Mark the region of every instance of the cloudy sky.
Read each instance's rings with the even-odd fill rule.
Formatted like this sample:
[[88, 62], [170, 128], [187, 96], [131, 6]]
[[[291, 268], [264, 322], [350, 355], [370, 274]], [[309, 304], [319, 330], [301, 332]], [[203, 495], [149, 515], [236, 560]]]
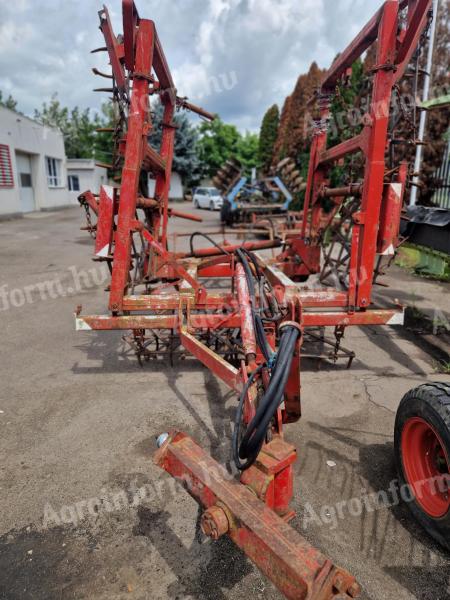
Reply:
[[[337, 53], [346, 46], [381, 4], [383, 0], [136, 0], [140, 16], [154, 20], [179, 92], [213, 112], [218, 112], [225, 121], [234, 123], [242, 130], [256, 130], [267, 107], [276, 102], [281, 106], [286, 95], [291, 92], [298, 75], [307, 69], [314, 59], [322, 67], [327, 67]], [[102, 3], [94, 0], [0, 0], [0, 88], [5, 96], [10, 93], [18, 100], [20, 110], [30, 115], [56, 92], [63, 103], [71, 107], [76, 105], [98, 109], [103, 95], [93, 93], [91, 89], [105, 85], [105, 81], [90, 74], [92, 65], [105, 70], [105, 55], [90, 55], [90, 49], [103, 45], [97, 15]], [[121, 0], [106, 0], [117, 33], [121, 32]]]

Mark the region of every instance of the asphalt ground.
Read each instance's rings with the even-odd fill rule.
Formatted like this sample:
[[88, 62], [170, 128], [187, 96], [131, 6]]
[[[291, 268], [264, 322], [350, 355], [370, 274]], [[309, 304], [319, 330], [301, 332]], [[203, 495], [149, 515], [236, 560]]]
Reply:
[[[230, 442], [236, 397], [195, 359], [150, 362], [141, 368], [118, 332], [74, 332], [73, 310], [81, 303], [85, 314], [101, 314], [107, 311], [106, 274], [101, 265], [91, 262], [92, 248], [88, 235], [78, 229], [83, 223], [81, 210], [75, 208], [48, 214], [40, 212], [19, 220], [0, 223], [0, 314], [2, 333], [0, 372], [0, 599], [215, 599], [281, 598], [276, 590], [226, 537], [213, 544], [199, 533], [199, 506], [152, 463], [156, 435], [173, 427], [188, 432], [219, 461], [230, 467]], [[393, 431], [396, 407], [405, 392], [426, 381], [449, 381], [449, 376], [436, 371], [436, 360], [418, 332], [398, 327], [367, 327], [348, 330], [344, 344], [357, 354], [350, 371], [345, 364], [304, 360], [302, 371], [303, 419], [286, 429], [286, 438], [298, 448], [293, 506], [298, 514], [291, 525], [334, 561], [351, 571], [363, 586], [363, 600], [404, 599], [442, 600], [450, 598], [450, 559], [414, 521], [405, 502], [397, 502], [391, 491], [396, 481], [393, 450]], [[421, 307], [448, 309], [449, 285], [424, 281], [394, 267], [381, 294]], [[206, 219], [201, 225], [175, 219], [171, 231], [217, 230], [219, 214], [197, 210]], [[389, 500], [374, 510], [362, 501], [367, 495], [385, 492]]]

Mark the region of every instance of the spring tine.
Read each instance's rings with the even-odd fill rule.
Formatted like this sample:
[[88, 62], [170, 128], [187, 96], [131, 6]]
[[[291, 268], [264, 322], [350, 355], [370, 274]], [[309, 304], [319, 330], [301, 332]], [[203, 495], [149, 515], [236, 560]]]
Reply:
[[92, 68], [92, 72], [96, 75], [106, 78], [111, 79], [113, 78], [113, 75], [104, 73], [95, 68], [96, 67]]
[[105, 46], [106, 47], [101, 47], [91, 50], [91, 53], [105, 52], [107, 51], [107, 47]]
[[114, 93], [116, 90], [116, 88], [97, 88], [92, 90], [95, 92], [99, 92]]
[[96, 128], [96, 132], [100, 133], [105, 132], [115, 132], [115, 128], [111, 127], [99, 127], [101, 128]]

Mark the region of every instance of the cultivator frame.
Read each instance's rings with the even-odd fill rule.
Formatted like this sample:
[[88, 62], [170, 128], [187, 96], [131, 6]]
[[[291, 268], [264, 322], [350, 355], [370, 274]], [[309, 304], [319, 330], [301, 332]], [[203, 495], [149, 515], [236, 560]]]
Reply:
[[[286, 524], [292, 515], [288, 505], [293, 493], [293, 463], [297, 455], [294, 447], [283, 440], [283, 424], [296, 422], [301, 417], [300, 372], [302, 338], [305, 328], [333, 326], [340, 337], [347, 326], [402, 324], [403, 307], [378, 308], [371, 305], [375, 257], [392, 253], [396, 244], [407, 167], [388, 174], [385, 168], [385, 154], [388, 143], [388, 119], [392, 88], [404, 72], [427, 21], [431, 0], [387, 0], [349, 47], [337, 59], [326, 76], [318, 96], [320, 110], [312, 145], [302, 229], [291, 231], [284, 240], [256, 241], [238, 245], [217, 245], [184, 253], [174, 253], [168, 250], [168, 218], [174, 216], [196, 219], [169, 208], [168, 200], [175, 131], [173, 116], [177, 107], [187, 108], [209, 119], [213, 116], [178, 97], [153, 21], [140, 18], [132, 0], [123, 0], [123, 39], [114, 35], [106, 7], [99, 13], [112, 71], [112, 94], [120, 109], [121, 125], [115, 131], [117, 162], [122, 171], [120, 187], [102, 187], [98, 198], [88, 191], [80, 195], [80, 202], [97, 214], [95, 260], [107, 261], [111, 271], [108, 315], [87, 315], [76, 312], [77, 330], [130, 330], [135, 342], [145, 348], [148, 333], [170, 332], [182, 346], [240, 396], [241, 420], [238, 426], [250, 427], [265, 401], [283, 344], [291, 349], [283, 370], [282, 400], [268, 420], [262, 443], [247, 468], [243, 466], [240, 481], [234, 480], [185, 434], [174, 432], [163, 438], [155, 459], [167, 472], [184, 481], [189, 492], [205, 509], [201, 527], [213, 540], [227, 533], [288, 598], [319, 600], [357, 597], [360, 588], [352, 576], [329, 561]], [[377, 40], [377, 54], [371, 102], [360, 135], [327, 149], [327, 130], [332, 92], [356, 59]], [[336, 266], [344, 285], [339, 288], [300, 288], [294, 281], [320, 272], [320, 245], [324, 232], [348, 197], [361, 199], [349, 216], [348, 225], [352, 230], [347, 259]], [[357, 151], [364, 155], [364, 179], [342, 189], [329, 187], [330, 166]], [[149, 99], [158, 94], [164, 107], [162, 143], [159, 153], [147, 143], [152, 126]], [[157, 180], [153, 199], [144, 195], [140, 183], [141, 173], [152, 172]], [[226, 292], [207, 287], [204, 280], [213, 278], [229, 279], [231, 285]], [[282, 246], [275, 261], [256, 251]], [[332, 211], [325, 211], [323, 199], [333, 202]], [[257, 326], [258, 318], [263, 324], [263, 334]]]

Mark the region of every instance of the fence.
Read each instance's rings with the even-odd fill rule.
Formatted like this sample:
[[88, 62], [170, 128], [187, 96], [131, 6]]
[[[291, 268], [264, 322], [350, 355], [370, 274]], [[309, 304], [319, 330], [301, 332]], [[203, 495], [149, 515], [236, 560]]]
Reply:
[[442, 208], [450, 209], [450, 139], [449, 140], [445, 152], [442, 164], [435, 174], [435, 178], [438, 190], [434, 194], [432, 198], [433, 203], [434, 203]]

